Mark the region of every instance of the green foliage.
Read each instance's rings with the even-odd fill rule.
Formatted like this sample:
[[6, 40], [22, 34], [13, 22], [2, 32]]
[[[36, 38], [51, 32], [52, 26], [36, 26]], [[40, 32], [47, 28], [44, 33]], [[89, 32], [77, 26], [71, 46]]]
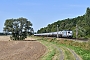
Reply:
[[48, 24], [47, 27], [42, 28], [36, 32], [38, 33], [51, 32], [53, 32], [57, 31], [57, 24], [59, 28], [59, 31], [66, 30], [72, 30], [73, 32], [73, 36], [75, 39], [76, 35], [76, 23], [78, 26], [78, 38], [86, 37], [90, 37], [90, 8], [88, 7], [85, 14], [83, 16], [79, 16], [74, 18], [70, 18], [72, 19], [68, 18], [63, 20], [58, 20], [58, 21], [51, 24]]
[[11, 32], [12, 34], [11, 38], [10, 36], [11, 40], [22, 40], [26, 38], [27, 38], [27, 34], [31, 34], [32, 31], [33, 33], [33, 28], [31, 27], [32, 25], [32, 23], [25, 18], [21, 17], [22, 18], [14, 19], [7, 19], [5, 22], [4, 27], [5, 25], [4, 30], [6, 33]]

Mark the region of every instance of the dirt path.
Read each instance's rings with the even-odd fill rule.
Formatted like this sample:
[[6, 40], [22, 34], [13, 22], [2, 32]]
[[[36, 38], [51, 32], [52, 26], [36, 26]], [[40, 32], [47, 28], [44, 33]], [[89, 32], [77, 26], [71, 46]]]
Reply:
[[68, 48], [67, 49], [74, 55], [75, 59], [76, 60], [83, 60], [79, 57], [81, 56], [79, 56], [72, 50]]
[[[0, 60], [37, 60], [45, 53], [46, 49], [46, 47], [40, 43], [34, 40], [32, 41], [33, 40], [21, 41], [6, 41], [9, 39], [5, 40], [4, 39], [4, 38], [1, 39], [0, 37], [1, 42], [0, 40]], [[5, 37], [5, 39], [6, 39], [6, 38]], [[5, 41], [2, 41], [3, 40]]]
[[[54, 46], [59, 51], [59, 54], [60, 56], [58, 56], [59, 60], [68, 60], [69, 59], [69, 60], [82, 60], [80, 56], [77, 55], [74, 51], [66, 47], [58, 47], [58, 46]], [[70, 54], [66, 54], [66, 52]], [[66, 58], [67, 55], [68, 59]], [[62, 50], [64, 50], [64, 52]], [[66, 54], [66, 55], [65, 55]], [[68, 56], [69, 55], [69, 56]], [[54, 60], [54, 59], [53, 60]]]
[[[60, 56], [59, 57], [58, 56], [59, 60], [64, 60], [64, 54], [62, 50], [62, 49], [57, 46], [53, 46], [60, 52], [58, 52]], [[53, 60], [54, 60], [54, 59], [53, 58]]]

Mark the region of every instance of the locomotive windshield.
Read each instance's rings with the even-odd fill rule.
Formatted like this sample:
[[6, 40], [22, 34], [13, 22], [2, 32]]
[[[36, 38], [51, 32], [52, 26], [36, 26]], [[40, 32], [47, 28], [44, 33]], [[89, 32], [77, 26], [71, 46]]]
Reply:
[[70, 33], [69, 31], [68, 33]]

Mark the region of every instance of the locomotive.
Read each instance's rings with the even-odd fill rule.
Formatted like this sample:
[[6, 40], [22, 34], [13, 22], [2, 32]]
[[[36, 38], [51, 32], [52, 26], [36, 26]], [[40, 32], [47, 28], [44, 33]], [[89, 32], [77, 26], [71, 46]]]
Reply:
[[65, 38], [72, 38], [73, 34], [73, 32], [72, 31], [68, 31], [62, 30], [64, 31], [52, 32], [48, 33], [44, 33], [34, 34], [34, 36], [38, 36], [51, 37], [57, 37], [58, 34], [58, 38], [64, 37]]

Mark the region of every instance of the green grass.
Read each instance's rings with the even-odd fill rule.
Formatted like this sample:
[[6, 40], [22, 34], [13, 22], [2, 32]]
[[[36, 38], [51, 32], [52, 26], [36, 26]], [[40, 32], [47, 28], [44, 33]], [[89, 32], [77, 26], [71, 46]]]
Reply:
[[[48, 47], [48, 50], [50, 47], [48, 47], [48, 46], [51, 46], [49, 44], [53, 44], [56, 45], [60, 47], [62, 46], [62, 47], [67, 47], [75, 51], [78, 55], [80, 55], [83, 60], [90, 60], [90, 49], [86, 49], [85, 44], [89, 44], [89, 46], [87, 48], [90, 48], [90, 42], [89, 43], [78, 43], [78, 42], [74, 42], [74, 41], [63, 40], [65, 41], [61, 40], [61, 41], [57, 40], [55, 38], [54, 39], [51, 39], [51, 38], [45, 38], [43, 37], [43, 38], [40, 37], [39, 40], [41, 39], [43, 41], [45, 42], [45, 41], [48, 42], [48, 46], [47, 47]], [[53, 54], [55, 51], [52, 50], [50, 53], [47, 54], [47, 56], [43, 57], [47, 59], [49, 59], [52, 58], [55, 54]], [[65, 50], [65, 54], [68, 55], [65, 60], [68, 60], [73, 58], [69, 58], [71, 55], [69, 56], [69, 54], [70, 52], [64, 49]], [[53, 49], [52, 47], [51, 49]], [[42, 60], [44, 60], [42, 59]], [[37, 37], [36, 37], [37, 38]], [[43, 44], [43, 43], [42, 43]], [[47, 45], [47, 44], [46, 44]], [[85, 48], [85, 49], [84, 48]], [[49, 56], [49, 57], [48, 57]], [[45, 60], [45, 59], [44, 59]]]
[[76, 47], [68, 46], [71, 48], [78, 54], [82, 57], [83, 60], [90, 60], [90, 50], [86, 50], [79, 48], [81, 47]]
[[43, 38], [42, 36], [42, 38], [36, 37], [32, 37], [36, 39], [45, 46], [46, 46], [48, 50], [44, 55], [45, 56], [42, 56], [40, 60], [50, 60], [54, 59], [55, 60], [59, 60], [60, 56], [59, 51], [56, 47], [55, 49], [55, 44], [54, 44], [45, 40], [48, 40]]
[[[60, 46], [57, 45], [50, 41], [54, 41], [55, 40], [55, 38], [50, 40], [48, 43], [47, 39], [42, 38], [40, 39], [39, 37], [38, 41], [40, 41], [41, 43], [44, 44], [49, 50], [48, 50], [49, 51], [48, 54], [45, 55], [45, 56], [43, 56], [43, 58], [41, 60], [52, 60], [52, 59], [55, 56], [57, 60], [59, 60], [60, 59], [60, 53], [59, 53], [59, 50], [54, 48], [54, 46], [57, 46], [59, 48]], [[74, 60], [73, 56], [72, 55], [69, 50], [66, 49], [66, 48], [63, 48], [64, 51], [65, 51], [65, 56], [67, 57], [64, 60]], [[55, 51], [55, 50], [57, 50]], [[56, 53], [56, 54], [55, 54]], [[56, 56], [55, 55], [56, 55]]]
[[75, 60], [74, 56], [73, 55], [67, 48], [63, 47], [62, 47], [64, 51], [65, 57], [65, 59], [63, 60]]
[[83, 60], [90, 60], [90, 50], [87, 50], [77, 46], [70, 45], [58, 43], [53, 42], [53, 43], [58, 45], [61, 46], [67, 47], [72, 49], [79, 55], [80, 55]]
[[87, 50], [77, 46], [73, 46], [64, 44], [61, 44], [53, 42], [53, 43], [58, 45], [61, 46], [67, 47], [74, 50], [78, 55], [80, 55], [83, 60], [90, 60], [90, 50]]
[[42, 56], [40, 60], [52, 60], [54, 55], [56, 54], [56, 51], [54, 47], [53, 49], [53, 45], [51, 43], [44, 41], [39, 41], [46, 46], [48, 50], [45, 54], [46, 55]]

